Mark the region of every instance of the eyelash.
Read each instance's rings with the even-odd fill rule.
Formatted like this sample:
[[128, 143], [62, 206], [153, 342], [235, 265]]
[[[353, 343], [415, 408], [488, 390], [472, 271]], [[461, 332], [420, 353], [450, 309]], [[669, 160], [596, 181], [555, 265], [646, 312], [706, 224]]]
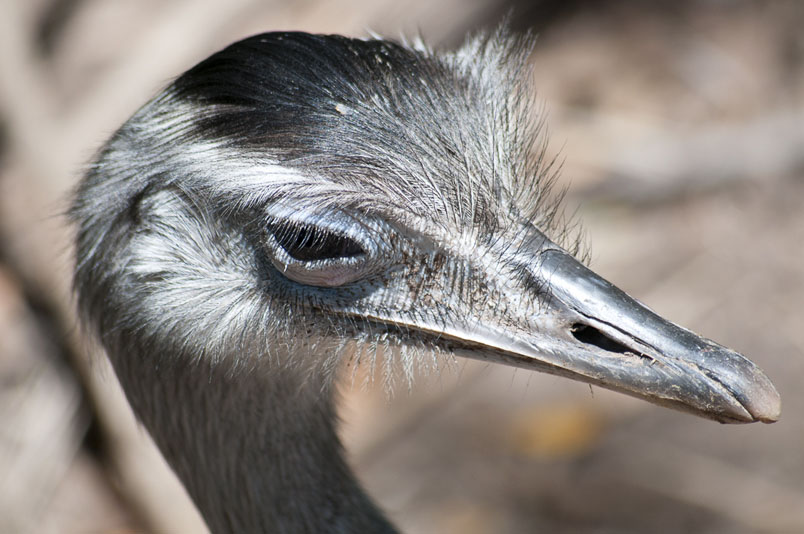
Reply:
[[306, 262], [347, 258], [365, 255], [365, 251], [358, 242], [348, 237], [313, 226], [301, 223], [285, 222], [268, 224], [268, 228], [277, 243], [287, 254], [292, 259], [301, 262]]
[[281, 276], [300, 284], [322, 287], [338, 287], [357, 281], [378, 267], [376, 245], [361, 238], [357, 228], [355, 236], [346, 230], [356, 221], [339, 218], [339, 214], [335, 213], [329, 216], [312, 214], [304, 219], [298, 213], [288, 212], [269, 217], [263, 222], [264, 234], [264, 249], [267, 257]]

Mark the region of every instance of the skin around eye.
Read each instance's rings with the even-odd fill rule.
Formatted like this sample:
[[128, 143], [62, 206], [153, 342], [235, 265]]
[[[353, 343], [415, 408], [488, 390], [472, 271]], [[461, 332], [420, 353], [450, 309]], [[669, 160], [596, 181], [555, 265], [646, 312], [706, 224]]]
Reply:
[[301, 284], [325, 287], [337, 287], [359, 279], [365, 272], [367, 261], [367, 254], [356, 240], [312, 225], [294, 222], [281, 222], [268, 225], [267, 246], [269, 259], [276, 269], [285, 277]]

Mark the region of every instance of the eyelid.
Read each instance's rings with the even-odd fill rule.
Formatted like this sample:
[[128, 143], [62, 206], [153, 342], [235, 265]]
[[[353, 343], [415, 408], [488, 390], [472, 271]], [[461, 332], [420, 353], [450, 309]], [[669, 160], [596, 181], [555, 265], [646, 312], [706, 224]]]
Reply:
[[276, 241], [288, 254], [292, 258], [297, 261], [310, 261], [334, 259], [343, 259], [365, 255], [365, 251], [358, 240], [338, 232], [303, 223], [279, 222], [267, 224], [268, 228]]
[[[278, 271], [291, 280], [302, 284], [325, 287], [336, 287], [358, 280], [369, 271], [373, 260], [376, 256], [376, 243], [366, 238], [364, 225], [356, 223], [356, 219], [337, 213], [316, 213], [292, 212], [282, 206], [277, 215], [270, 214], [268, 219], [264, 223], [267, 253], [271, 262]], [[324, 233], [350, 240], [360, 247], [361, 253], [321, 259], [313, 259], [309, 260], [294, 258], [276, 236], [275, 229], [284, 225], [297, 225], [319, 230]]]

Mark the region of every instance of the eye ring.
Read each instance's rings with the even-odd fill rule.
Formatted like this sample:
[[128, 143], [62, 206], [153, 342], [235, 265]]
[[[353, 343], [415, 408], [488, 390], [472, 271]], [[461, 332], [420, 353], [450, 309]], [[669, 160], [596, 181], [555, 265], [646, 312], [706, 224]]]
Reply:
[[366, 274], [376, 246], [364, 235], [360, 235], [364, 229], [352, 219], [340, 214], [302, 214], [296, 213], [290, 216], [272, 216], [264, 224], [265, 243], [270, 262], [282, 275], [291, 280], [302, 284], [323, 287], [337, 287], [356, 281]]

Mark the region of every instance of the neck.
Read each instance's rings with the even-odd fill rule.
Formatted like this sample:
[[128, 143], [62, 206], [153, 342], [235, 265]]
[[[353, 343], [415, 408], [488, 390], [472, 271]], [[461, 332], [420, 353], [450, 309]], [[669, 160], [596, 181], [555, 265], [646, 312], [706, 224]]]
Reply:
[[[332, 379], [316, 380], [289, 365], [280, 369], [237, 371], [201, 362], [186, 366], [150, 366], [133, 370], [121, 369], [117, 361], [116, 370], [134, 408], [149, 430], [168, 461], [182, 481], [214, 534], [239, 533], [359, 533], [390, 534], [396, 532], [364, 493], [345, 462], [335, 426]], [[137, 377], [128, 384], [125, 377]]]

